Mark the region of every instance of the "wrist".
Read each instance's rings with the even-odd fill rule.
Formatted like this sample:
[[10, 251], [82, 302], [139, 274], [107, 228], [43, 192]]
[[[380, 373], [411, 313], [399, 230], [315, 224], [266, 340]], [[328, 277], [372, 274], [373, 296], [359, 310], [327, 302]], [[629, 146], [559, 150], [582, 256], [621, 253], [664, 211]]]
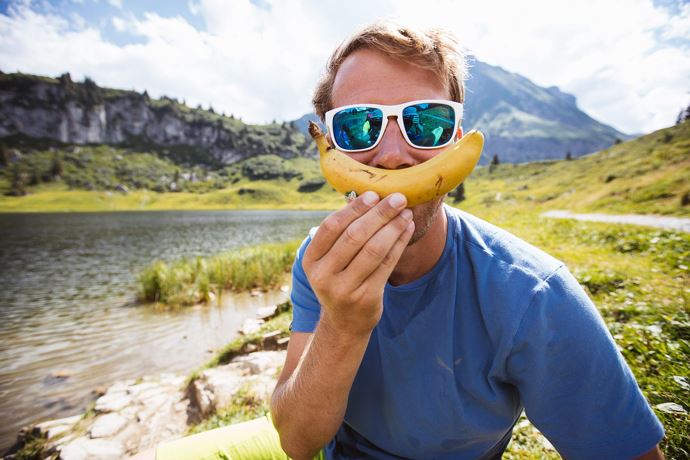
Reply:
[[355, 327], [351, 324], [344, 323], [335, 318], [325, 309], [323, 309], [317, 328], [321, 330], [320, 332], [332, 338], [336, 343], [352, 345], [363, 342], [368, 343], [369, 338], [374, 327], [362, 326]]

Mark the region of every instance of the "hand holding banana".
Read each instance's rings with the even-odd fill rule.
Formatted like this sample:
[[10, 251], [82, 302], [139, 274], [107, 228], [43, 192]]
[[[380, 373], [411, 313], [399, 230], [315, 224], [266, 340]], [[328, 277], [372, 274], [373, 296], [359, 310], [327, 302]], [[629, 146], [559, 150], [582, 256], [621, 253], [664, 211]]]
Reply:
[[339, 192], [344, 194], [354, 191], [358, 196], [368, 190], [374, 191], [382, 198], [396, 192], [404, 194], [410, 207], [430, 201], [447, 193], [464, 181], [475, 167], [481, 155], [484, 139], [481, 132], [474, 130], [469, 132], [456, 142], [431, 159], [412, 167], [395, 170], [390, 170], [368, 166], [351, 158], [346, 154], [332, 147], [316, 123], [310, 122], [309, 131], [316, 143], [320, 154], [320, 165], [325, 179]]

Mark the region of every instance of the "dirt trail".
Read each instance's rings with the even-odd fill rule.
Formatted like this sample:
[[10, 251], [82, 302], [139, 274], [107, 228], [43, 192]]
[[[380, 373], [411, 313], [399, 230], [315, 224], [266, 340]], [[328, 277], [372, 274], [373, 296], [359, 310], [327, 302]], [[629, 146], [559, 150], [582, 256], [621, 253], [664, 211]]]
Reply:
[[612, 215], [595, 213], [589, 214], [575, 214], [569, 211], [554, 210], [541, 214], [547, 217], [573, 219], [587, 221], [594, 221], [618, 223], [638, 225], [665, 228], [690, 233], [690, 218], [686, 218], [651, 215], [637, 215], [633, 214], [621, 215]]

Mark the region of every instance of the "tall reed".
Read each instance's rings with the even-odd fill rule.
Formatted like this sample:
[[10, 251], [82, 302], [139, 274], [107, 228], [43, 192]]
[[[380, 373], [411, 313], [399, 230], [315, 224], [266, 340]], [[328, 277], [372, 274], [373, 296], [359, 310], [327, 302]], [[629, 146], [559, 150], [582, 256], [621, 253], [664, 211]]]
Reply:
[[210, 257], [187, 258], [168, 263], [158, 260], [143, 269], [139, 276], [139, 296], [141, 301], [158, 302], [170, 305], [187, 305], [210, 301], [213, 293], [218, 294], [223, 290], [243, 291], [257, 288], [264, 289], [275, 287], [290, 269], [300, 241], [296, 240], [285, 243], [268, 243], [237, 250]]

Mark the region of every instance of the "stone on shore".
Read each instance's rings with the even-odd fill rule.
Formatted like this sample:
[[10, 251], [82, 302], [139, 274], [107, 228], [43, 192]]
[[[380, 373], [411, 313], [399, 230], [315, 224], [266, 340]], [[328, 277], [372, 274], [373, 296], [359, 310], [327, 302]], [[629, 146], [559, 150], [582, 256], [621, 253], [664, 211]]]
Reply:
[[96, 419], [96, 421], [92, 426], [89, 432], [91, 438], [102, 438], [112, 436], [121, 431], [127, 423], [127, 419], [116, 413], [109, 413]]
[[35, 430], [37, 434], [41, 434], [47, 438], [45, 439], [51, 439], [72, 429], [74, 425], [83, 417], [80, 415], [73, 416], [49, 421], [36, 425]]
[[100, 439], [89, 439], [85, 437], [80, 437], [66, 445], [60, 450], [60, 460], [118, 460], [123, 458], [125, 454], [122, 444], [116, 441]]
[[286, 351], [258, 351], [250, 354], [236, 357], [228, 364], [205, 370], [189, 387], [187, 393], [190, 403], [190, 410], [193, 419], [200, 420], [205, 418], [216, 410], [230, 404], [237, 391], [246, 386], [250, 386], [257, 396], [264, 399], [269, 399], [277, 380], [278, 369], [283, 365]]
[[240, 329], [239, 332], [244, 335], [249, 335], [257, 332], [260, 328], [260, 327], [266, 322], [262, 319], [249, 318], [244, 321], [243, 325]]
[[277, 304], [272, 306], [268, 306], [260, 308], [257, 311], [257, 318], [262, 320], [266, 320], [272, 317], [276, 314], [278, 308]]

